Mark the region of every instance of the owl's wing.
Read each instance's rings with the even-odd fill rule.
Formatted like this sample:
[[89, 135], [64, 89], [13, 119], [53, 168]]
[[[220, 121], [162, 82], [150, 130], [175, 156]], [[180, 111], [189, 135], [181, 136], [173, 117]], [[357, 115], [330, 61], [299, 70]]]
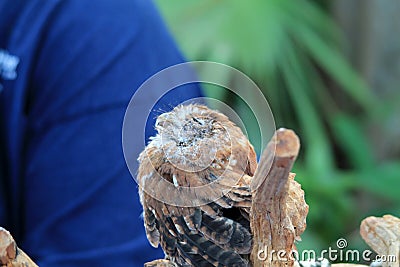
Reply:
[[235, 161], [230, 163], [221, 171], [211, 167], [206, 175], [209, 177], [203, 178], [203, 181], [214, 181], [212, 190], [218, 190], [224, 192], [223, 197], [215, 201], [223, 208], [230, 208], [235, 207], [240, 208], [248, 214], [250, 210], [252, 198], [252, 193], [250, 188], [252, 177], [257, 169], [257, 161], [256, 154], [252, 145], [244, 138], [240, 142], [234, 143], [232, 151], [236, 153], [231, 157], [235, 159]]
[[[252, 239], [249, 229], [249, 223], [247, 218], [240, 213], [249, 208], [251, 204], [251, 193], [249, 187], [243, 180], [243, 175], [232, 171], [227, 181], [228, 185], [216, 182], [209, 190], [229, 189], [221, 198], [199, 207], [177, 207], [166, 204], [144, 193], [143, 201], [145, 224], [147, 236], [153, 246], [161, 245], [168, 258], [182, 266], [248, 266], [248, 262], [242, 258], [240, 254], [250, 254]], [[152, 188], [156, 195], [166, 191], [156, 179], [152, 179], [154, 175], [159, 175], [158, 172], [163, 173], [163, 177], [170, 182], [170, 178], [175, 175], [175, 180], [180, 185], [185, 185], [189, 182], [193, 185], [204, 185], [203, 177], [197, 177], [198, 174], [182, 172], [176, 169], [172, 169], [161, 163], [156, 172], [139, 170], [140, 177], [148, 177], [142, 180], [147, 184], [147, 188]], [[215, 179], [212, 172], [207, 171], [202, 174], [207, 176], [208, 181]], [[204, 195], [200, 194], [195, 197], [207, 199], [209, 191], [204, 191]]]
[[160, 244], [168, 256], [182, 266], [236, 266], [243, 267], [248, 266], [248, 262], [239, 255], [250, 253], [251, 247], [251, 235], [248, 230], [239, 223], [223, 216], [211, 216], [198, 207], [196, 208], [184, 208], [167, 205], [159, 202], [156, 209], [159, 217]]
[[213, 171], [207, 174], [211, 176], [210, 180], [215, 180], [214, 184], [212, 185], [210, 190], [223, 192], [222, 197], [214, 201], [223, 208], [231, 208], [235, 207], [240, 208], [251, 208], [252, 194], [250, 187], [251, 177], [244, 173], [239, 172], [233, 169], [228, 167], [221, 176], [216, 176]]
[[[160, 244], [167, 257], [182, 266], [248, 266], [247, 261], [242, 258], [240, 254], [249, 254], [251, 247], [251, 235], [248, 229], [239, 222], [224, 216], [223, 207], [228, 207], [228, 202], [232, 202], [224, 197], [220, 205], [214, 202], [198, 207], [179, 207], [166, 204], [144, 193], [143, 197], [145, 225], [148, 239], [153, 246]], [[203, 206], [208, 207], [210, 214], [206, 207], [203, 211]]]
[[[251, 249], [252, 239], [248, 214], [251, 204], [251, 193], [250, 188], [247, 184], [248, 181], [239, 181], [245, 178], [250, 180], [250, 177], [243, 177], [243, 174], [228, 170], [225, 174], [229, 177], [226, 179], [218, 180], [205, 191], [212, 195], [211, 191], [216, 190], [224, 190], [225, 194], [221, 197], [209, 203], [196, 208], [186, 208], [174, 211], [169, 208], [168, 214], [179, 214], [183, 216], [179, 217], [171, 216], [173, 227], [172, 231], [182, 238], [182, 242], [177, 249], [183, 255], [183, 258], [191, 258], [189, 262], [195, 266], [247, 266], [248, 262], [239, 255], [244, 254], [249, 254]], [[191, 180], [197, 179], [197, 181], [205, 179], [202, 177], [191, 177]], [[214, 181], [218, 177], [208, 177], [207, 181]], [[198, 261], [203, 263], [206, 259], [208, 265], [199, 265]], [[176, 172], [177, 180], [181, 181], [179, 172]], [[206, 172], [205, 175], [214, 176], [213, 172]], [[206, 197], [198, 193], [197, 197], [206, 199]], [[230, 187], [233, 182], [234, 186]], [[198, 265], [194, 265], [196, 261]]]
[[152, 246], [156, 248], [158, 247], [160, 239], [160, 234], [158, 230], [158, 223], [156, 217], [155, 210], [150, 207], [146, 205], [146, 207], [144, 207], [143, 214], [144, 224], [145, 226], [145, 230], [147, 238]]
[[[257, 167], [257, 161], [256, 154], [252, 145], [246, 140], [247, 145], [247, 149], [238, 150], [242, 152], [236, 155], [244, 165], [240, 164], [237, 166], [228, 166], [224, 171], [222, 175], [225, 179], [216, 180], [218, 181], [215, 186], [218, 188], [222, 188], [227, 187], [224, 189], [224, 196], [216, 201], [222, 208], [229, 209], [238, 208], [242, 216], [248, 221], [241, 221], [248, 224], [249, 216], [252, 200], [251, 181]], [[237, 220], [241, 220], [240, 216]]]

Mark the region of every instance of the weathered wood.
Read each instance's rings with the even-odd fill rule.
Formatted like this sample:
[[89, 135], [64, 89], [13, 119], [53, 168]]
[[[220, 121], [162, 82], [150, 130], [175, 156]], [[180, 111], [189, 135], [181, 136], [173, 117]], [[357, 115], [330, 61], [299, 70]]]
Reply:
[[253, 235], [253, 249], [251, 255], [252, 267], [259, 267], [272, 266], [276, 267], [283, 266], [293, 266], [294, 260], [292, 252], [296, 250], [294, 242], [305, 229], [306, 225], [305, 221], [308, 211], [308, 206], [305, 202], [304, 197], [304, 193], [299, 184], [293, 180], [295, 175], [290, 172], [299, 151], [300, 145], [299, 139], [293, 131], [285, 129], [280, 129], [275, 134], [273, 138], [269, 143], [263, 153], [257, 169], [252, 181], [253, 198], [251, 212], [251, 228]]
[[145, 263], [144, 266], [145, 267], [179, 267], [176, 264], [168, 260], [164, 259], [158, 259], [160, 260], [156, 260], [149, 262]]
[[13, 238], [10, 233], [6, 230], [0, 226], [0, 266], [3, 267], [38, 267], [22, 250], [18, 248]]
[[360, 233], [365, 242], [378, 254], [386, 258], [391, 257], [387, 262], [382, 262], [383, 266], [393, 267], [396, 266], [400, 266], [400, 219], [391, 215], [385, 215], [380, 218], [372, 216], [367, 218], [362, 221], [360, 228]]

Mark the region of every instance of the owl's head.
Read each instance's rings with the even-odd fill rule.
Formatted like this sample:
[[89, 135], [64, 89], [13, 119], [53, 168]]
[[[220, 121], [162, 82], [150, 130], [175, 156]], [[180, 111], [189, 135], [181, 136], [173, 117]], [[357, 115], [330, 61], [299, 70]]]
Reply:
[[202, 141], [207, 140], [215, 139], [216, 137], [221, 138], [226, 132], [225, 127], [229, 127], [231, 123], [226, 116], [210, 109], [205, 106], [196, 104], [191, 104], [189, 105], [182, 105], [175, 107], [172, 111], [160, 115], [156, 121], [155, 127], [159, 135], [161, 135], [164, 141], [173, 141], [177, 147], [187, 147], [195, 145]]
[[195, 166], [201, 169], [209, 165], [221, 151], [231, 151], [231, 140], [229, 131], [237, 127], [224, 115], [205, 106], [197, 104], [192, 104], [188, 105], [182, 105], [175, 107], [172, 111], [162, 114], [157, 118], [155, 126], [158, 133], [151, 141], [160, 149], [162, 149], [166, 156], [171, 162], [180, 163], [179, 165]]

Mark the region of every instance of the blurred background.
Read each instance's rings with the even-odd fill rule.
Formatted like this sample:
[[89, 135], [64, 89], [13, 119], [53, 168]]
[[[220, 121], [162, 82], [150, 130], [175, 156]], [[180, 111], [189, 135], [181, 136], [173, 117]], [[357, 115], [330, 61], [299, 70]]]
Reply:
[[[294, 129], [300, 137], [302, 144], [301, 153], [293, 169], [306, 194], [306, 200], [310, 207], [307, 229], [298, 245], [299, 249], [314, 249], [318, 251], [335, 246], [337, 238], [347, 238], [349, 249], [367, 249], [359, 234], [359, 226], [362, 219], [370, 215], [381, 216], [389, 213], [400, 217], [400, 41], [400, 2], [388, 0], [379, 1], [365, 0], [308, 1], [276, 0], [205, 0], [201, 1], [157, 0], [157, 4], [171, 31], [188, 60], [208, 60], [228, 64], [250, 76], [258, 85], [267, 99], [274, 115], [276, 126]], [[253, 122], [242, 102], [225, 90], [207, 87], [207, 95], [221, 100], [235, 108], [245, 120], [246, 128], [253, 143], [258, 144], [257, 124]]]

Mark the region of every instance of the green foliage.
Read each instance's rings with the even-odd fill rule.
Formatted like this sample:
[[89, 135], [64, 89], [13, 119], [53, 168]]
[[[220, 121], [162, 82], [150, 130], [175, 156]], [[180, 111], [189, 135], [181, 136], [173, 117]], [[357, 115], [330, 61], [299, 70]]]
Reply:
[[[400, 162], [378, 164], [371, 146], [371, 141], [365, 133], [371, 118], [376, 118], [378, 113], [372, 92], [352, 68], [340, 51], [341, 34], [329, 15], [313, 2], [302, 0], [297, 1], [287, 0], [207, 0], [199, 1], [191, 0], [181, 1], [173, 0], [165, 1], [159, 0], [158, 4], [181, 48], [189, 60], [207, 60], [225, 63], [242, 71], [251, 77], [260, 87], [268, 100], [275, 117], [277, 126], [295, 129], [302, 141], [302, 151], [295, 168], [298, 180], [302, 183], [310, 208], [307, 232], [303, 238], [306, 249], [323, 249], [340, 237], [345, 237], [357, 231], [362, 218], [379, 212], [386, 205], [386, 210], [396, 214], [400, 199], [397, 193], [399, 186]], [[209, 96], [220, 99], [236, 107], [242, 118], [249, 118], [241, 103], [220, 90], [208, 86], [206, 91]], [[251, 133], [256, 131], [257, 124], [249, 119], [245, 123], [253, 143]], [[366, 198], [370, 199], [369, 203], [375, 203], [366, 207], [360, 202]], [[346, 99], [346, 106], [339, 102]], [[357, 245], [360, 240], [353, 240]]]

